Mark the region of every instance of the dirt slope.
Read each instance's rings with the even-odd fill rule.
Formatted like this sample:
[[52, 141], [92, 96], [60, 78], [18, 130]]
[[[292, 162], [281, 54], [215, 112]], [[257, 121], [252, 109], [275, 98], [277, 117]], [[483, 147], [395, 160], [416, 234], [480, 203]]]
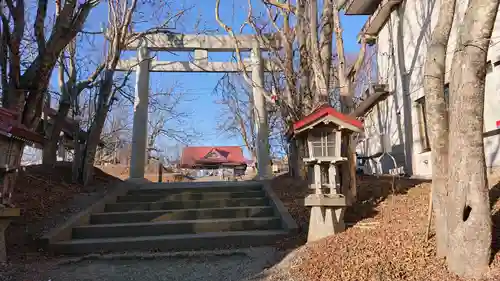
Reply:
[[91, 195], [98, 198], [101, 194], [105, 193], [110, 185], [120, 180], [96, 168], [94, 174], [94, 183], [86, 188], [79, 184], [73, 184], [71, 180], [71, 163], [58, 163], [55, 167], [40, 165], [27, 166], [25, 170], [19, 173], [13, 196], [13, 202], [16, 207], [21, 208], [22, 216], [13, 222], [6, 232], [7, 240], [7, 247], [10, 255], [23, 255], [27, 252], [37, 250], [32, 240], [40, 230], [34, 228], [41, 222], [57, 215], [73, 213], [80, 210], [75, 209], [68, 209], [68, 203], [75, 201], [84, 207], [82, 204], [91, 204], [93, 199]]
[[[271, 275], [268, 280], [306, 280], [310, 281], [321, 280], [341, 281], [360, 280], [366, 281], [437, 280], [445, 280], [454, 281], [459, 279], [448, 274], [443, 261], [435, 257], [435, 242], [433, 237], [427, 244], [424, 240], [430, 183], [413, 180], [398, 180], [395, 187], [396, 195], [392, 195], [392, 180], [388, 178], [365, 177], [360, 178], [359, 184], [360, 202], [349, 209], [346, 215], [346, 222], [355, 225], [342, 233], [301, 247], [294, 252], [294, 256], [285, 267]], [[273, 185], [275, 190], [290, 209], [291, 213], [303, 228], [300, 235], [282, 246], [293, 247], [305, 244], [309, 211], [302, 206], [300, 199], [308, 192], [303, 189], [304, 184], [288, 178], [276, 179]], [[492, 271], [488, 280], [500, 280], [500, 255], [499, 251], [500, 231], [500, 185], [498, 184], [492, 189], [491, 196], [493, 203], [494, 237]]]

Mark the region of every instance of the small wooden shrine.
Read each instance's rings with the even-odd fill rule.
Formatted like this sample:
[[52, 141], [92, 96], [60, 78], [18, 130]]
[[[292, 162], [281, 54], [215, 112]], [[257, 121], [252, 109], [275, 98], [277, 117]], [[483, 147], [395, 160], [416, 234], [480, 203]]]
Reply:
[[19, 165], [21, 160], [18, 151], [26, 144], [43, 143], [43, 136], [31, 131], [18, 122], [19, 114], [13, 111], [4, 108], [0, 108], [0, 195], [0, 262], [6, 262], [6, 256], [5, 238], [4, 234], [6, 229], [12, 220], [20, 216], [20, 208], [14, 208], [11, 203], [12, 191], [17, 174], [19, 169]]
[[308, 241], [313, 241], [329, 235], [341, 232], [345, 229], [343, 217], [346, 208], [350, 203], [342, 189], [341, 184], [343, 176], [340, 169], [341, 165], [347, 165], [347, 154], [349, 150], [344, 145], [352, 133], [363, 133], [363, 123], [355, 118], [340, 113], [328, 105], [323, 105], [301, 120], [294, 123], [288, 133], [288, 138], [303, 142], [306, 148], [304, 160], [309, 172], [310, 188], [315, 192], [305, 198], [305, 205], [311, 208]]

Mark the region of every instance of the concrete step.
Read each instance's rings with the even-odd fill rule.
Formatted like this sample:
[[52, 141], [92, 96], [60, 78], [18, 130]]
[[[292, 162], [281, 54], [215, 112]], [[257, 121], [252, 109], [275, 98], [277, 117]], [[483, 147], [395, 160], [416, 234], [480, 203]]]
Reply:
[[183, 234], [192, 234], [208, 232], [239, 231], [264, 230], [279, 229], [281, 226], [279, 217], [263, 217], [261, 218], [249, 218], [215, 219], [193, 220], [169, 221], [135, 223], [117, 224], [101, 224], [80, 226], [72, 229], [72, 239], [86, 239], [124, 237], [153, 236]]
[[171, 194], [167, 193], [153, 194], [148, 193], [144, 194], [135, 194], [123, 196], [118, 197], [117, 202], [151, 202], [171, 200], [196, 200], [219, 199], [246, 198], [265, 197], [265, 192], [261, 190], [261, 191], [228, 192], [190, 192], [192, 191]]
[[268, 198], [262, 197], [260, 198], [245, 198], [229, 199], [197, 200], [175, 201], [146, 202], [138, 203], [117, 203], [107, 204], [105, 208], [105, 212], [120, 212], [146, 210], [165, 210], [184, 209], [207, 208], [241, 207], [256, 206], [265, 206], [269, 204]]
[[287, 232], [282, 230], [262, 230], [258, 231], [248, 231], [222, 232], [195, 234], [171, 235], [130, 237], [114, 238], [82, 239], [58, 242], [51, 244], [51, 250], [57, 254], [79, 254], [126, 251], [152, 250], [171, 251], [206, 250], [230, 247], [241, 248], [246, 247], [270, 245], [274, 244], [279, 239], [287, 235]]
[[239, 192], [258, 191], [262, 191], [262, 185], [258, 184], [246, 184], [244, 185], [240, 184], [236, 184], [228, 182], [212, 183], [205, 183], [195, 183], [197, 184], [189, 183], [190, 184], [182, 183], [177, 184], [175, 183], [162, 184], [160, 183], [154, 184], [150, 184], [150, 186], [129, 190], [127, 194], [132, 195], [157, 194], [173, 194], [187, 192]]
[[218, 208], [196, 209], [165, 210], [145, 211], [117, 212], [98, 213], [91, 215], [90, 224], [96, 224], [129, 223], [165, 220], [188, 220], [218, 218], [236, 218], [273, 216], [273, 211], [272, 207], [266, 206], [258, 206], [254, 207], [234, 207]]

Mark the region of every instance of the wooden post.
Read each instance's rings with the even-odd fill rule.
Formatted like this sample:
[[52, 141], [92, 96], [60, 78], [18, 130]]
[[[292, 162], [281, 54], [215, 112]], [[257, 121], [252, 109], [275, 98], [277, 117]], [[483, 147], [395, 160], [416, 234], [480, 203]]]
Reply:
[[321, 166], [318, 164], [320, 163], [315, 163], [314, 166], [314, 181], [315, 193], [318, 194], [322, 194], [322, 189], [321, 191], [322, 186], [321, 179]]
[[163, 174], [163, 166], [161, 162], [159, 162], [158, 171], [158, 182], [160, 183], [162, 182]]
[[337, 190], [336, 175], [336, 167], [334, 163], [330, 163], [328, 171], [329, 175], [330, 194], [337, 194]]

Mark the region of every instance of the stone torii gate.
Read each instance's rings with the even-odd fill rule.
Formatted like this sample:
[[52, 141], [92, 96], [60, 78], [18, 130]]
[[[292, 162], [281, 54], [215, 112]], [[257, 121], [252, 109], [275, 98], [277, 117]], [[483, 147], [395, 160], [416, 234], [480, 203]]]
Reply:
[[[144, 180], [144, 170], [147, 158], [147, 143], [149, 84], [149, 72], [241, 72], [242, 70], [236, 62], [213, 62], [208, 60], [208, 52], [235, 52], [236, 48], [233, 38], [228, 35], [214, 35], [150, 34], [132, 42], [127, 46], [126, 50], [137, 50], [137, 58], [128, 60], [121, 60], [118, 65], [117, 70], [122, 71], [128, 71], [133, 68], [136, 72], [136, 76], [132, 144], [129, 180]], [[254, 124], [257, 135], [257, 155], [258, 175], [259, 179], [267, 179], [271, 174], [268, 134], [269, 136], [268, 120], [264, 90], [264, 71], [271, 69], [271, 65], [262, 58], [261, 50], [278, 49], [281, 45], [279, 39], [275, 36], [236, 35], [238, 43], [238, 49], [242, 52], [251, 52], [251, 59], [243, 62], [246, 71], [251, 72], [255, 117]], [[194, 52], [194, 58], [193, 62], [179, 61], [158, 61], [149, 55], [149, 51]]]

